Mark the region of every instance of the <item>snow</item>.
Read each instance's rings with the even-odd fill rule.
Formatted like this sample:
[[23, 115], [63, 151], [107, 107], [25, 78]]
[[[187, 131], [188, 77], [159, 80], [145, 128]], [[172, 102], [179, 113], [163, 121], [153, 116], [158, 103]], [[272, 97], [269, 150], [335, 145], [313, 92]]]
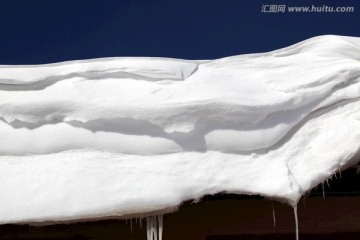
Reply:
[[[242, 55], [213, 60], [196, 61], [160, 58], [118, 58], [98, 59], [29, 66], [0, 66], [0, 224], [63, 221], [116, 217], [151, 216], [173, 211], [184, 201], [222, 192], [257, 195], [296, 205], [301, 196], [339, 171], [357, 163], [360, 150], [360, 38], [328, 35], [309, 39], [286, 48], [266, 53]], [[152, 234], [160, 234], [155, 225], [163, 219], [151, 217], [148, 222], [152, 227]]]

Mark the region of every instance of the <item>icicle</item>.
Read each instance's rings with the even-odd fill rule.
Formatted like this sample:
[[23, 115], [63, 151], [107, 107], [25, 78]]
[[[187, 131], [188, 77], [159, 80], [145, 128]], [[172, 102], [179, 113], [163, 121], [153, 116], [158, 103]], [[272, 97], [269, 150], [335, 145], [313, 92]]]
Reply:
[[159, 230], [158, 228], [159, 232], [159, 240], [162, 240], [163, 228], [163, 215], [158, 215], [158, 224]]
[[152, 229], [154, 238], [154, 240], [158, 240], [157, 231], [158, 233], [157, 229], [158, 231], [157, 224], [157, 219], [156, 217], [152, 217], [153, 219], [152, 221], [153, 225]]
[[150, 240], [162, 240], [163, 226], [163, 216], [161, 215], [157, 215], [159, 216], [154, 216], [148, 217], [146, 218], [147, 224], [147, 239]]
[[143, 218], [139, 219], [140, 224], [140, 228], [142, 228], [142, 219]]
[[327, 183], [327, 185], [330, 189], [329, 180], [329, 179], [327, 179], [326, 181]]
[[274, 206], [272, 201], [272, 207], [273, 221], [274, 229], [276, 226], [276, 218]]
[[151, 222], [150, 220], [151, 227], [150, 225], [151, 231], [150, 232], [151, 236], [151, 240], [157, 240], [154, 236], [154, 234], [156, 230], [154, 227], [154, 217], [151, 217]]
[[324, 183], [322, 183], [323, 197], [324, 200], [325, 198], [325, 192]]
[[293, 206], [294, 214], [295, 221], [296, 235], [296, 240], [299, 240], [299, 235], [298, 220], [297, 209], [297, 205], [294, 204]]
[[152, 240], [151, 231], [152, 224], [150, 223], [151, 221], [151, 217], [147, 217], [146, 219], [147, 225], [147, 240]]
[[130, 219], [130, 223], [131, 235], [132, 233], [132, 219]]
[[342, 177], [341, 170], [339, 168], [340, 180]]

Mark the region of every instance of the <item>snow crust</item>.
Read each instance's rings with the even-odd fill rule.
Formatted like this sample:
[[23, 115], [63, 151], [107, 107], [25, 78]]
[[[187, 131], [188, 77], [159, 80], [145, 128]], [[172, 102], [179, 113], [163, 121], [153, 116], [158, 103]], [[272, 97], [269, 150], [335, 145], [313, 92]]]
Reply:
[[199, 61], [159, 58], [119, 58], [99, 59], [30, 66], [0, 66], [0, 223], [9, 223], [76, 220], [153, 213], [175, 208], [184, 201], [222, 192], [260, 195], [295, 205], [302, 195], [340, 170], [357, 163], [360, 150], [360, 38], [328, 35], [312, 38], [286, 48], [266, 53], [242, 55], [213, 60]]

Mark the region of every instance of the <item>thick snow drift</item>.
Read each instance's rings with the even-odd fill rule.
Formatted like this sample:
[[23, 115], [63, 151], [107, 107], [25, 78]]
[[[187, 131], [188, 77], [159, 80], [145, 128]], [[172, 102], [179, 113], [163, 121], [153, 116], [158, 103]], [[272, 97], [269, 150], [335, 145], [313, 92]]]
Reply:
[[211, 61], [196, 61], [156, 58], [120, 58], [100, 59], [33, 66], [0, 66], [0, 223], [77, 220], [91, 218], [133, 215], [172, 210], [183, 201], [221, 192], [244, 194], [255, 194], [296, 204], [302, 195], [341, 169], [357, 162], [356, 154], [360, 152], [360, 38], [332, 36], [322, 36], [313, 38], [283, 49], [266, 53], [235, 56]]

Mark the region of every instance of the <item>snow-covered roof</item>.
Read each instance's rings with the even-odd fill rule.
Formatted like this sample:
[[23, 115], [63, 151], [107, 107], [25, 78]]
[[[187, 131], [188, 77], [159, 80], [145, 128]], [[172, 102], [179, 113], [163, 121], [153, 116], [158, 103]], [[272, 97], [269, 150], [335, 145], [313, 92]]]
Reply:
[[266, 53], [242, 55], [213, 60], [196, 61], [160, 58], [120, 58], [98, 59], [29, 66], [0, 66], [0, 223], [60, 221], [135, 215], [171, 211], [184, 201], [222, 192], [259, 195], [296, 205], [301, 196], [340, 170], [357, 163], [356, 154], [360, 152], [360, 38], [336, 36], [319, 36], [286, 48]]

